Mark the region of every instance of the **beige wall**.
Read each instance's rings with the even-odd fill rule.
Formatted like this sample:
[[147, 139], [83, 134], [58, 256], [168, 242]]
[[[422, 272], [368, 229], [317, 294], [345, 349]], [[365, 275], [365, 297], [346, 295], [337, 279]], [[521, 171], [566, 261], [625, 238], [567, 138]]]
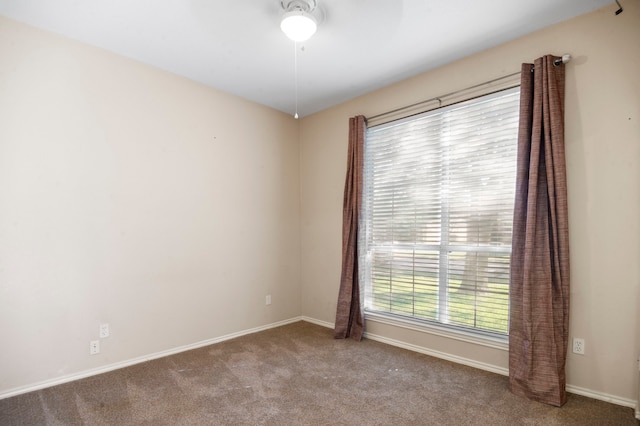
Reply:
[[[300, 316], [298, 124], [292, 117], [101, 50], [0, 18], [0, 394], [46, 381]], [[109, 322], [112, 336], [102, 340], [101, 354], [89, 357], [89, 341], [98, 338], [99, 323]], [[265, 307], [265, 294], [272, 294], [273, 305]]]
[[[586, 339], [586, 355], [569, 354], [567, 368], [569, 385], [573, 389], [631, 405], [636, 398], [637, 367], [636, 358], [639, 352], [640, 214], [640, 85], [637, 77], [640, 71], [640, 3], [626, 2], [624, 14], [614, 16], [615, 6], [605, 8], [464, 59], [303, 119], [300, 131], [302, 266], [302, 310], [304, 315], [326, 322], [334, 322], [340, 272], [341, 214], [349, 117], [358, 114], [370, 116], [467, 87], [518, 71], [522, 62], [528, 62], [547, 53], [559, 54], [570, 53], [574, 59], [567, 65], [566, 116], [566, 150], [568, 170], [572, 275], [570, 335]], [[505, 351], [367, 321], [368, 332], [406, 344], [506, 371], [507, 359]]]

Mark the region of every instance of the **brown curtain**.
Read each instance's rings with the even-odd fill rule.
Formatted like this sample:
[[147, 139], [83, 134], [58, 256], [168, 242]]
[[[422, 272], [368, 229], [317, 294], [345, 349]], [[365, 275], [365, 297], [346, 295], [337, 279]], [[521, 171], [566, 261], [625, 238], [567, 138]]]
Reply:
[[351, 337], [358, 341], [362, 339], [364, 328], [364, 321], [361, 308], [361, 299], [358, 275], [358, 232], [362, 198], [364, 139], [366, 124], [365, 116], [350, 117], [349, 124], [348, 162], [345, 184], [343, 204], [342, 249], [342, 270], [334, 334], [335, 338], [342, 338]]
[[520, 119], [518, 145], [517, 176], [511, 264], [509, 353], [509, 370], [510, 388], [513, 393], [559, 407], [566, 402], [565, 364], [568, 341], [569, 301], [569, 254], [566, 176], [564, 145], [564, 64], [554, 65], [554, 57], [549, 55], [536, 60], [534, 64], [522, 64]]

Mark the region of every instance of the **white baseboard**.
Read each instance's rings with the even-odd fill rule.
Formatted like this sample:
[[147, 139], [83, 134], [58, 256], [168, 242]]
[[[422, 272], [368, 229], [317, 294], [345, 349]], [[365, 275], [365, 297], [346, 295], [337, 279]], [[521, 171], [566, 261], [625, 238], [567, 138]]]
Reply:
[[364, 337], [387, 344], [409, 350], [449, 361], [502, 375], [508, 376], [508, 369], [501, 367], [485, 363], [462, 357], [411, 344], [393, 339], [365, 332]]
[[[457, 363], [487, 371], [505, 376], [508, 376], [508, 369], [503, 367], [493, 365], [427, 348], [411, 344], [371, 333], [365, 332], [363, 337], [376, 341], [416, 352]], [[635, 414], [636, 418], [640, 419], [640, 406], [633, 400], [591, 390], [580, 387], [567, 384], [566, 388], [568, 392], [630, 408], [635, 408]], [[300, 318], [305, 321], [329, 328], [334, 328], [334, 324], [304, 316]]]
[[[304, 316], [300, 316], [254, 328], [174, 348], [89, 370], [56, 378], [9, 390], [0, 394], [0, 399], [7, 398], [100, 374], [133, 365], [210, 345], [246, 335], [293, 323], [299, 321], [304, 321], [328, 328], [336, 328], [332, 323]], [[377, 335], [365, 332], [364, 337], [372, 340], [457, 363], [502, 375], [508, 376], [508, 369], [462, 357], [438, 351]], [[640, 408], [636, 401], [586, 389], [568, 384], [566, 388], [568, 392], [635, 409], [635, 417], [640, 420]]]
[[[365, 332], [363, 337], [376, 341], [416, 352], [421, 353], [454, 362], [488, 371], [507, 376], [509, 371], [507, 369], [484, 363], [434, 350], [400, 341], [377, 335], [367, 332]], [[304, 321], [332, 329], [335, 328], [335, 324], [304, 316], [300, 318]]]
[[[365, 333], [366, 338], [428, 355], [465, 365], [498, 374], [508, 376], [508, 369], [501, 367], [446, 353], [441, 352], [376, 335]], [[637, 402], [633, 400], [591, 390], [567, 384], [566, 388], [567, 392], [611, 403], [622, 406], [636, 409], [636, 418], [640, 419]]]
[[[566, 388], [567, 392], [607, 402], [626, 407], [631, 408], [636, 408], [637, 403], [633, 400], [612, 395], [583, 388], [567, 384]], [[637, 410], [636, 415], [637, 417]]]
[[303, 321], [311, 323], [328, 328], [333, 329], [335, 328], [335, 324], [327, 322], [304, 316], [303, 316], [299, 318]]
[[138, 364], [144, 362], [199, 348], [239, 337], [296, 322], [303, 320], [302, 316], [293, 318], [238, 332], [178, 347], [131, 359], [88, 370], [43, 381], [33, 384], [12, 389], [0, 394], [0, 399], [7, 398], [77, 380]]

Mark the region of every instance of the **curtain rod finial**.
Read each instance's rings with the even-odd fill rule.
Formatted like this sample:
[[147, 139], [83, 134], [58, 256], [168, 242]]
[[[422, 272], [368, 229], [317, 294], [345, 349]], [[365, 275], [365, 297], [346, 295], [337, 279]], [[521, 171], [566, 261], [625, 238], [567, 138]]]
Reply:
[[558, 58], [553, 61], [553, 63], [555, 66], [559, 66], [560, 64], [564, 64], [568, 63], [571, 59], [571, 55], [569, 54], [565, 54], [560, 58]]

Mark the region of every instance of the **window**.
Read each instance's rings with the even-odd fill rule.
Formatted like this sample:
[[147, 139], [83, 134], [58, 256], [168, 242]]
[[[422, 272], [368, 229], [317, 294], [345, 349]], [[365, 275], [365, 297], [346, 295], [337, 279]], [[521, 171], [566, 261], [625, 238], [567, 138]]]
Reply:
[[519, 103], [519, 88], [513, 88], [403, 119], [369, 128], [366, 135], [365, 154], [363, 214], [361, 218], [360, 274], [365, 290], [365, 311], [443, 324], [483, 333], [503, 335], [508, 334], [509, 270], [515, 184]]

